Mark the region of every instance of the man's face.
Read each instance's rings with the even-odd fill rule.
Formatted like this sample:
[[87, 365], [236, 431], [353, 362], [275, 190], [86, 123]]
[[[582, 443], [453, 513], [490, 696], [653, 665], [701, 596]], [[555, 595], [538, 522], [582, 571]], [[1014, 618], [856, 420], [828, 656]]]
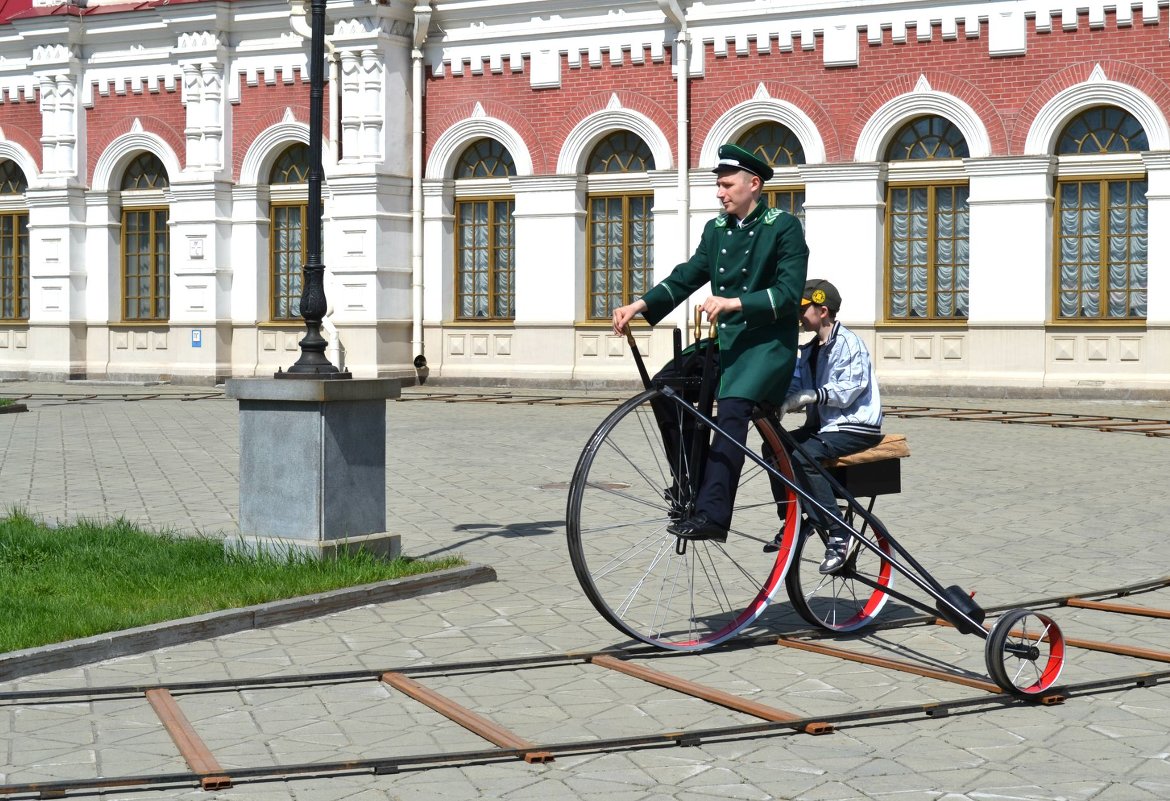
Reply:
[[742, 170], [730, 170], [718, 174], [716, 179], [717, 197], [726, 212], [738, 218], [743, 218], [751, 211], [757, 196], [761, 183], [759, 177]]

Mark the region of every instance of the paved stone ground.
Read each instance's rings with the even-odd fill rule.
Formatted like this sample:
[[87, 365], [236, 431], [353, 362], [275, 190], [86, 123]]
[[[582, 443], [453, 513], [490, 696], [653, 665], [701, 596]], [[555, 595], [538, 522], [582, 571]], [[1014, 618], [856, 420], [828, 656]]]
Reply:
[[[590, 607], [575, 582], [564, 541], [565, 488], [583, 442], [611, 407], [441, 402], [427, 399], [438, 390], [414, 388], [388, 407], [388, 513], [409, 555], [455, 553], [496, 568], [498, 582], [174, 647], [12, 682], [1, 689], [146, 683], [399, 666], [592, 649], [623, 641]], [[183, 789], [107, 793], [117, 799], [577, 799], [735, 799], [942, 801], [1013, 799], [1164, 801], [1170, 793], [1170, 688], [1154, 687], [1072, 699], [1065, 705], [847, 727], [829, 736], [786, 735], [558, 759], [547, 766], [512, 763], [286, 782], [256, 782], [212, 793]], [[889, 527], [943, 582], [975, 589], [986, 605], [1136, 582], [1170, 573], [1166, 546], [1170, 440], [1116, 433], [925, 419], [889, 419], [885, 429], [907, 433], [914, 455], [903, 464], [903, 494], [882, 499], [877, 510]], [[87, 400], [33, 396], [28, 413], [0, 415], [0, 507], [20, 506], [50, 520], [122, 516], [148, 526], [209, 534], [233, 532], [238, 499], [237, 415], [234, 402], [185, 388], [0, 384], [0, 396], [28, 393], [96, 394]], [[374, 683], [302, 689], [272, 689], [180, 697], [181, 706], [226, 768], [479, 748], [481, 741]], [[560, 742], [751, 722], [748, 718], [589, 667], [571, 666], [519, 674], [455, 676], [425, 682], [534, 741]], [[98, 704], [66, 703], [0, 709], [0, 780], [6, 783], [186, 770], [143, 699]], [[810, 716], [968, 695], [962, 688], [780, 648], [718, 650], [670, 660], [670, 672]], [[983, 673], [982, 641], [946, 630], [915, 628], [850, 641], [850, 647], [935, 661]], [[1058, 609], [1065, 635], [1170, 649], [1170, 628], [1145, 620]], [[897, 398], [887, 403], [1056, 410], [1170, 419], [1170, 404]], [[1068, 682], [1166, 667], [1161, 665], [1073, 650], [1064, 677]], [[796, 620], [785, 602], [767, 612], [759, 627], [781, 632]], [[1137, 601], [1170, 609], [1170, 593]]]

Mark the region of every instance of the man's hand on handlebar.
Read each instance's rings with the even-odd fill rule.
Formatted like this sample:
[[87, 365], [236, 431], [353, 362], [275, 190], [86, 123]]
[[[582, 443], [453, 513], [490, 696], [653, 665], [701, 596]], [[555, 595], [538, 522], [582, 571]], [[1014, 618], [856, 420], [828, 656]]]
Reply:
[[712, 324], [716, 323], [719, 315], [725, 312], [737, 311], [742, 309], [742, 301], [738, 298], [730, 298], [712, 295], [705, 299], [700, 308], [705, 312], [708, 322]]
[[632, 303], [615, 309], [613, 313], [613, 331], [615, 335], [622, 336], [627, 335], [629, 321], [636, 315], [646, 310], [647, 306], [644, 300], [640, 299]]

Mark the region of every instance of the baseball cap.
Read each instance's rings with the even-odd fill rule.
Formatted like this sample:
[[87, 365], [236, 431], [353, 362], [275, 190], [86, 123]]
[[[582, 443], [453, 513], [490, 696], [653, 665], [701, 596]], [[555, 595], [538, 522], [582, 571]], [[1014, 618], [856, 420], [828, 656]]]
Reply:
[[827, 307], [829, 311], [835, 314], [839, 311], [841, 304], [841, 296], [835, 286], [825, 279], [811, 279], [806, 282], [801, 302], [802, 307], [811, 304], [821, 305]]

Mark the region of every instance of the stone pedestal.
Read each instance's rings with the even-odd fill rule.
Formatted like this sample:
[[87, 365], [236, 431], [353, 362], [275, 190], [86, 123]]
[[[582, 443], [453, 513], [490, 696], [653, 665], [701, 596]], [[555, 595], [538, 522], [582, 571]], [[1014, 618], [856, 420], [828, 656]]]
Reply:
[[228, 549], [282, 553], [294, 549], [325, 558], [340, 549], [364, 549], [391, 559], [400, 554], [400, 536], [386, 532], [386, 449], [386, 400], [400, 396], [400, 381], [393, 379], [320, 380], [310, 379], [230, 379], [225, 394], [240, 401], [240, 492], [239, 535], [227, 538]]

